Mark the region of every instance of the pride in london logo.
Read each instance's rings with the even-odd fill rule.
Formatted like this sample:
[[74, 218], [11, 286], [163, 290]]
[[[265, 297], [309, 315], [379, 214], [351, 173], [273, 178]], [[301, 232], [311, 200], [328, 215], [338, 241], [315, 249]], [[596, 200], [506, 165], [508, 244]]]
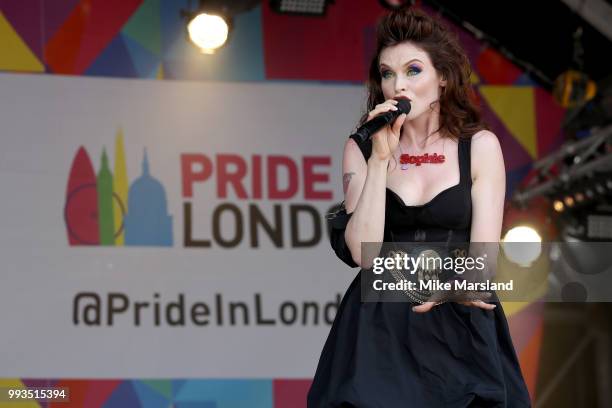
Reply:
[[124, 151], [122, 130], [119, 130], [116, 137], [114, 171], [110, 170], [109, 160], [105, 148], [102, 152], [97, 176], [87, 151], [82, 145], [77, 151], [72, 163], [67, 185], [64, 212], [64, 220], [70, 246], [88, 245], [119, 246], [173, 246], [172, 225], [172, 216], [167, 213], [166, 191], [161, 183], [152, 176], [146, 148], [142, 158], [142, 174], [129, 185]]

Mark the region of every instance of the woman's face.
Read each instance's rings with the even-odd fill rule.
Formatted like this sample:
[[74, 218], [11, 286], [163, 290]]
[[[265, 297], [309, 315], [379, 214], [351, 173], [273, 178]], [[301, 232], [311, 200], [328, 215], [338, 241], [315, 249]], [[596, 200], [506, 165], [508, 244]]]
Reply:
[[380, 52], [379, 67], [381, 78], [381, 87], [385, 100], [402, 97], [410, 99], [411, 105], [411, 110], [406, 120], [412, 120], [431, 110], [432, 103], [439, 99], [440, 87], [447, 85], [439, 76], [426, 52], [409, 42], [405, 42], [385, 48]]

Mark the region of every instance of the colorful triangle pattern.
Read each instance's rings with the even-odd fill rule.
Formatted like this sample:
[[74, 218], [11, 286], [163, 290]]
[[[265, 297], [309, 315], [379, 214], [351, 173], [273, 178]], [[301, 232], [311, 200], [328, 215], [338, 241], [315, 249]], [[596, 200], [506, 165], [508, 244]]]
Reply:
[[486, 83], [493, 85], [511, 85], [519, 78], [522, 73], [520, 69], [513, 64], [506, 58], [497, 51], [491, 48], [486, 48], [479, 53], [476, 62], [476, 66], [479, 73]]
[[[4, 0], [0, 2], [0, 18], [4, 17], [10, 24], [27, 49], [31, 51], [38, 61], [41, 61], [43, 56], [43, 49], [42, 32], [44, 27], [43, 4], [40, 0], [22, 0], [16, 1]], [[0, 42], [6, 37], [0, 33]], [[4, 54], [5, 48], [0, 45], [0, 49]]]
[[121, 36], [134, 68], [137, 77], [150, 78], [156, 71], [156, 69], [160, 62], [160, 58], [139, 42], [135, 40], [131, 37], [123, 33]]
[[[9, 378], [0, 380], [0, 387], [8, 387], [20, 389], [27, 389], [31, 387], [65, 387], [69, 389], [69, 402], [40, 403], [50, 408], [63, 407], [111, 408], [120, 407], [188, 407], [221, 408], [246, 407], [259, 408], [285, 408], [304, 407], [307, 392], [311, 382], [311, 379], [234, 379], [140, 380], [35, 379], [25, 379]], [[27, 404], [23, 403], [23, 407], [41, 407], [38, 403]], [[9, 406], [0, 402], [0, 407]]]
[[139, 77], [138, 73], [135, 68], [132, 62], [130, 53], [122, 35], [117, 35], [99, 56], [86, 72], [87, 75], [98, 76], [125, 77]]
[[507, 172], [515, 168], [523, 166], [532, 162], [533, 160], [531, 156], [523, 146], [518, 141], [507, 126], [496, 113], [487, 100], [481, 93], [480, 87], [477, 87], [476, 94], [480, 100], [482, 115], [484, 120], [491, 127], [491, 131], [495, 133], [499, 140], [504, 155], [504, 159]]
[[534, 94], [533, 88], [529, 87], [501, 86], [491, 85], [480, 85], [479, 91], [497, 116], [511, 133], [514, 137], [525, 149], [533, 159], [538, 158], [536, 135], [536, 130]]
[[163, 0], [144, 0], [143, 4], [136, 10], [131, 17], [123, 27], [121, 33], [138, 43], [152, 54], [159, 57], [161, 53], [161, 31], [160, 2]]
[[0, 13], [0, 51], [0, 70], [11, 71], [34, 72], [44, 72], [44, 66], [36, 55], [19, 35], [14, 28], [5, 17], [3, 13]]

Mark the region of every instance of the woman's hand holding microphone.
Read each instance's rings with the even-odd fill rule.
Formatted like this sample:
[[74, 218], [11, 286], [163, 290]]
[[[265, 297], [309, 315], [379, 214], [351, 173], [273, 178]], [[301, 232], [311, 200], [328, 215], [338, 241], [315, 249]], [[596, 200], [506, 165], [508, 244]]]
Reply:
[[[372, 135], [372, 153], [371, 158], [382, 162], [390, 160], [399, 143], [400, 133], [401, 128], [407, 116], [404, 112], [392, 123], [382, 128]], [[369, 121], [379, 115], [390, 111], [394, 111], [398, 110], [397, 106], [398, 100], [390, 99], [382, 103], [375, 106], [373, 110], [369, 112], [367, 119]]]

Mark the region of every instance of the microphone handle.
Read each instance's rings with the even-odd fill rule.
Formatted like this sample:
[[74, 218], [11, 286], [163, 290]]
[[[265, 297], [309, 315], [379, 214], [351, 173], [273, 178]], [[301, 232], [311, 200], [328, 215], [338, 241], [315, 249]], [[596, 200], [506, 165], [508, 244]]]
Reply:
[[367, 141], [377, 131], [386, 125], [392, 122], [402, 113], [404, 112], [397, 111], [390, 111], [375, 117], [358, 128], [356, 132], [349, 137], [354, 139], [357, 144], [361, 145]]
[[354, 139], [358, 146], [362, 147], [362, 144], [366, 142], [373, 134], [384, 126], [392, 122], [403, 113], [408, 114], [411, 109], [411, 105], [409, 101], [404, 99], [398, 100], [398, 110], [394, 111], [389, 111], [374, 118], [362, 125], [350, 138]]

